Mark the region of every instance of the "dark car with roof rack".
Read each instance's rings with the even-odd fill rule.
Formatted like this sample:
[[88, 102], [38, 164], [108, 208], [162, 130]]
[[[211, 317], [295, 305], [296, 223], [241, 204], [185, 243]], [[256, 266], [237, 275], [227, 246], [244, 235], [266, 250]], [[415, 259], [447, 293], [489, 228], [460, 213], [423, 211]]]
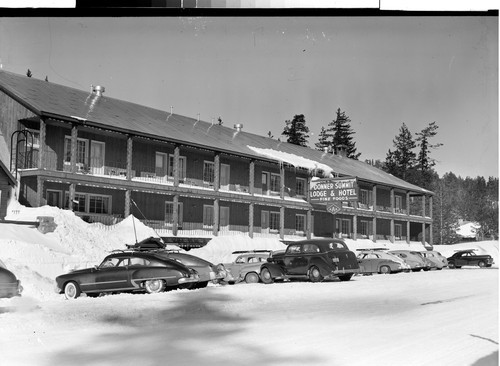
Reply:
[[200, 278], [198, 282], [187, 286], [183, 286], [191, 289], [202, 288], [206, 287], [211, 282], [215, 284], [223, 277], [218, 271], [216, 266], [210, 262], [202, 258], [186, 253], [180, 249], [168, 249], [168, 248], [161, 238], [150, 237], [131, 245], [126, 245], [128, 249], [143, 252], [155, 253], [159, 256], [177, 261], [196, 271]]
[[466, 250], [460, 250], [455, 252], [452, 256], [447, 258], [448, 263], [448, 267], [452, 269], [456, 268], [460, 268], [463, 266], [479, 266], [480, 268], [487, 267], [491, 267], [494, 262], [492, 257], [487, 254], [483, 255], [477, 254], [475, 249], [468, 249]]
[[299, 279], [308, 279], [312, 282], [317, 282], [327, 279], [333, 279], [337, 278], [343, 281], [349, 281], [354, 274], [360, 273], [360, 268], [355, 254], [349, 250], [344, 241], [340, 239], [310, 239], [289, 244], [286, 250], [273, 252], [265, 264], [261, 265], [261, 272], [260, 276], [262, 281], [267, 284], [274, 282], [276, 280]]
[[177, 288], [181, 285], [186, 285], [199, 282], [199, 277], [196, 271], [175, 260], [162, 257], [155, 253], [141, 252], [130, 250], [118, 250], [106, 256], [99, 266], [73, 271], [56, 277], [56, 293], [63, 293], [67, 299], [76, 299], [83, 293], [90, 297], [96, 297], [103, 293], [138, 292], [159, 293], [169, 289]]

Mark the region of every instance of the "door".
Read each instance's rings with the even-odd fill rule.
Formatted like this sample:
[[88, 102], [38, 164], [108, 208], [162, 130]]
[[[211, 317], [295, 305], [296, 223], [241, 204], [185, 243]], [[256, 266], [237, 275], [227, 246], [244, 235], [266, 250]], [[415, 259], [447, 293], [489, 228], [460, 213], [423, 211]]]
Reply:
[[47, 205], [62, 208], [62, 204], [61, 200], [62, 192], [60, 191], [48, 190], [46, 191], [47, 199]]
[[289, 274], [303, 275], [307, 273], [308, 268], [308, 255], [305, 253], [303, 251], [302, 245], [296, 244], [298, 245], [289, 245], [286, 251], [284, 260], [286, 268]]
[[92, 174], [104, 174], [104, 167], [105, 143], [98, 141], [91, 141], [90, 162], [90, 167]]
[[269, 233], [269, 211], [261, 211], [261, 232], [264, 233]]
[[220, 167], [220, 187], [225, 189], [229, 189], [230, 177], [230, 165], [225, 164], [221, 164]]
[[96, 274], [95, 284], [97, 289], [101, 291], [106, 291], [121, 290], [126, 289], [131, 287], [128, 274], [128, 270], [129, 258], [117, 258], [115, 257], [106, 262], [101, 264]]
[[220, 230], [227, 231], [229, 230], [229, 207], [220, 206], [219, 211], [219, 222]]
[[262, 175], [262, 194], [267, 194], [269, 189], [269, 173], [267, 172], [263, 172]]

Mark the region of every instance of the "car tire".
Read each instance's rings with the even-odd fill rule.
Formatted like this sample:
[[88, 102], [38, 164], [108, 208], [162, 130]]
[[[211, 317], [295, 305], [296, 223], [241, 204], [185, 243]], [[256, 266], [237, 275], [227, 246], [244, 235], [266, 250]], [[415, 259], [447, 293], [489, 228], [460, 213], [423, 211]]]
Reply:
[[448, 268], [452, 269], [456, 268], [454, 263], [452, 262], [448, 262]]
[[350, 281], [352, 277], [352, 273], [348, 274], [340, 276], [339, 275], [339, 280], [341, 280], [343, 282]]
[[320, 271], [318, 267], [314, 266], [312, 266], [309, 270], [308, 274], [310, 282], [319, 282], [323, 280], [323, 276], [322, 276]]
[[245, 282], [248, 283], [258, 283], [259, 281], [259, 277], [257, 273], [253, 272], [250, 272], [246, 274], [245, 278]]
[[478, 264], [479, 267], [482, 268], [486, 267], [486, 263], [483, 261], [479, 261]]
[[81, 291], [77, 283], [73, 281], [69, 281], [64, 287], [64, 294], [66, 299], [71, 300], [75, 299], [79, 297], [81, 293]]
[[149, 280], [145, 281], [144, 286], [145, 289], [147, 293], [151, 294], [156, 293], [160, 293], [164, 291], [165, 289], [165, 283], [163, 280], [155, 279], [153, 280]]
[[270, 284], [274, 282], [274, 280], [270, 271], [268, 268], [262, 268], [261, 270], [260, 277], [263, 283], [268, 284]]
[[390, 274], [391, 272], [391, 268], [389, 266], [385, 265], [384, 265], [380, 267], [379, 272], [379, 273], [384, 274]]

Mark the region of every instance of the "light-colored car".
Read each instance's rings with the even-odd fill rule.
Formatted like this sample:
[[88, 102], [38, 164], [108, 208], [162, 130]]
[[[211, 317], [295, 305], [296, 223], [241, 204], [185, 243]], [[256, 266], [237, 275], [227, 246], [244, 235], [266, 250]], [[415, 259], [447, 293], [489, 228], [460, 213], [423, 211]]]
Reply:
[[357, 256], [361, 272], [361, 273], [366, 274], [380, 273], [382, 274], [397, 273], [410, 270], [410, 266], [400, 258], [398, 257], [380, 250], [362, 250]]
[[411, 267], [411, 271], [416, 272], [422, 270], [428, 270], [429, 266], [424, 260], [424, 259], [420, 253], [415, 251], [409, 250], [392, 250], [387, 253], [395, 255], [401, 258]]
[[440, 253], [436, 251], [422, 251], [421, 254], [427, 259], [434, 263], [435, 266], [437, 270], [442, 270], [443, 268], [448, 266], [448, 262], [446, 257], [445, 257]]
[[9, 271], [4, 263], [0, 260], [0, 298], [8, 298], [16, 296], [21, 296], [21, 292], [23, 291], [23, 287], [21, 285], [21, 281], [15, 276], [13, 272]]
[[258, 283], [260, 280], [260, 273], [261, 265], [266, 262], [270, 254], [270, 251], [264, 250], [261, 251], [257, 250], [256, 251], [244, 252], [233, 252], [233, 254], [239, 254], [233, 262], [229, 263], [222, 263], [217, 266], [217, 273], [221, 278], [221, 282], [230, 283], [237, 283], [241, 282], [252, 283]]

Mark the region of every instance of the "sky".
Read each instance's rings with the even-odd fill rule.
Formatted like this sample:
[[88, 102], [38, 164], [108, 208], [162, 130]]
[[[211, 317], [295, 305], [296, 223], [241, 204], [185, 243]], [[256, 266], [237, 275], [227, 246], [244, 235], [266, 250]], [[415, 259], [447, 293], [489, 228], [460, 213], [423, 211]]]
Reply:
[[33, 77], [79, 89], [90, 90], [91, 84], [105, 86], [105, 95], [164, 110], [211, 122], [221, 118], [227, 128], [241, 122], [245, 131], [279, 138], [287, 120], [291, 120], [297, 114], [304, 114], [310, 133], [309, 146], [314, 147], [321, 129], [334, 119], [339, 108], [349, 116], [360, 160], [375, 159], [384, 160], [404, 122], [413, 136], [434, 121], [439, 126], [437, 136], [430, 141], [444, 145], [430, 153], [437, 162], [435, 168], [440, 176], [448, 172], [463, 177], [498, 177], [498, 17], [445, 15], [439, 16], [413, 16], [213, 17], [28, 17], [0, 17], [0, 63], [3, 70], [23, 74], [30, 68]]

